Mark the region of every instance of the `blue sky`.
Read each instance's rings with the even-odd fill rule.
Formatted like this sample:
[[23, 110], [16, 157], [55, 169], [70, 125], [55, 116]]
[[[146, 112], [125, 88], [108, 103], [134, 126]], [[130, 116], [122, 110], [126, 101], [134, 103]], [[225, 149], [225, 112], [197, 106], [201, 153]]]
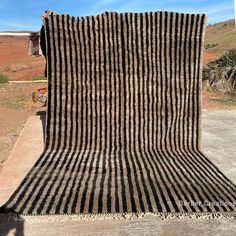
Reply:
[[208, 16], [208, 23], [212, 24], [218, 22], [234, 18], [234, 0], [0, 0], [0, 31], [17, 30], [28, 30], [39, 31], [41, 24], [40, 14], [45, 10], [52, 10], [58, 13], [67, 13], [76, 16], [80, 15], [84, 16], [97, 14], [106, 11], [129, 12], [157, 11], [161, 10], [174, 11], [188, 13], [206, 13]]

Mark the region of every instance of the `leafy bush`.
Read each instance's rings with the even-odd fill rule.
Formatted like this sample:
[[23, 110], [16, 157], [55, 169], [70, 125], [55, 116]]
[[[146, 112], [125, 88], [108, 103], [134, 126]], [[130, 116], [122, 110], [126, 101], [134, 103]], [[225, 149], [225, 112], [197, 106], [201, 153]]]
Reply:
[[43, 76], [34, 76], [32, 79], [33, 81], [44, 80], [46, 78]]
[[204, 68], [203, 75], [203, 80], [205, 80], [213, 90], [226, 93], [230, 93], [234, 90], [236, 89], [236, 49], [230, 51], [219, 59], [215, 61], [211, 62]]
[[5, 75], [0, 72], [0, 83], [8, 83], [9, 81], [9, 80], [8, 76]]
[[209, 44], [205, 45], [205, 49], [207, 50], [208, 49], [213, 48], [219, 45], [214, 43], [213, 44]]

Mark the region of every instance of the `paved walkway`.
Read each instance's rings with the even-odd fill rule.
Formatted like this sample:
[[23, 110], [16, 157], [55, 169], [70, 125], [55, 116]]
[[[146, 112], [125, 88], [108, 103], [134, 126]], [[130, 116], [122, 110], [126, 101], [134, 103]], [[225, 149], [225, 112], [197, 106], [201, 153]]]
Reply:
[[[213, 220], [207, 219], [195, 219], [161, 220], [154, 217], [148, 217], [130, 220], [105, 220], [87, 221], [83, 220], [77, 221], [73, 221], [73, 219], [59, 220], [55, 217], [52, 221], [45, 218], [33, 217], [29, 219], [16, 222], [6, 217], [0, 216], [0, 235], [73, 235], [169, 235], [236, 235], [236, 220], [220, 219]], [[203, 125], [202, 139], [203, 149], [209, 158], [236, 184], [236, 111], [228, 111], [208, 112], [203, 112], [203, 117], [202, 121]], [[10, 156], [4, 166], [0, 175], [0, 206], [4, 203], [14, 191], [38, 158], [43, 148], [43, 125], [45, 120], [45, 116], [31, 116], [28, 120]]]

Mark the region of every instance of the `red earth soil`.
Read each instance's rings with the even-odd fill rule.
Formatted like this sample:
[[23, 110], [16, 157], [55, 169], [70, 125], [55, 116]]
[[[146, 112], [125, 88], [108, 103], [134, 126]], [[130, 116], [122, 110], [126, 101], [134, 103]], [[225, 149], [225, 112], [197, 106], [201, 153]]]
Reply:
[[218, 54], [209, 52], [204, 52], [203, 57], [203, 64], [205, 65], [212, 61], [216, 60], [218, 58]]
[[28, 47], [28, 37], [17, 36], [0, 36], [0, 71], [8, 76], [10, 80], [31, 80], [35, 76], [41, 76], [44, 74], [45, 60], [43, 56], [37, 57], [32, 57], [27, 55]]

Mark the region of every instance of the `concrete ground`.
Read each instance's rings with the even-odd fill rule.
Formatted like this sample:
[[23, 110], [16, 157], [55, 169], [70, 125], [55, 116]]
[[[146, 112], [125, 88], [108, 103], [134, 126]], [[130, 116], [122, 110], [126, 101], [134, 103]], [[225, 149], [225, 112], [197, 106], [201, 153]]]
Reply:
[[[75, 221], [69, 217], [59, 220], [58, 217], [48, 219], [43, 217], [27, 217], [29, 218], [16, 221], [4, 216], [0, 216], [0, 236], [5, 235], [28, 235], [32, 236], [37, 235], [172, 235], [228, 235], [236, 235], [236, 220], [230, 219], [173, 219], [163, 220], [150, 216], [143, 218], [136, 218], [132, 220], [101, 220], [89, 221], [83, 220]], [[217, 165], [225, 174], [229, 178], [236, 184], [236, 111], [205, 111], [203, 114], [202, 125], [203, 123], [202, 142], [203, 149], [211, 161]], [[28, 120], [10, 156], [6, 162], [0, 174], [0, 206], [4, 203], [14, 191], [38, 158], [43, 148], [43, 126], [46, 117], [42, 116], [31, 116]]]

